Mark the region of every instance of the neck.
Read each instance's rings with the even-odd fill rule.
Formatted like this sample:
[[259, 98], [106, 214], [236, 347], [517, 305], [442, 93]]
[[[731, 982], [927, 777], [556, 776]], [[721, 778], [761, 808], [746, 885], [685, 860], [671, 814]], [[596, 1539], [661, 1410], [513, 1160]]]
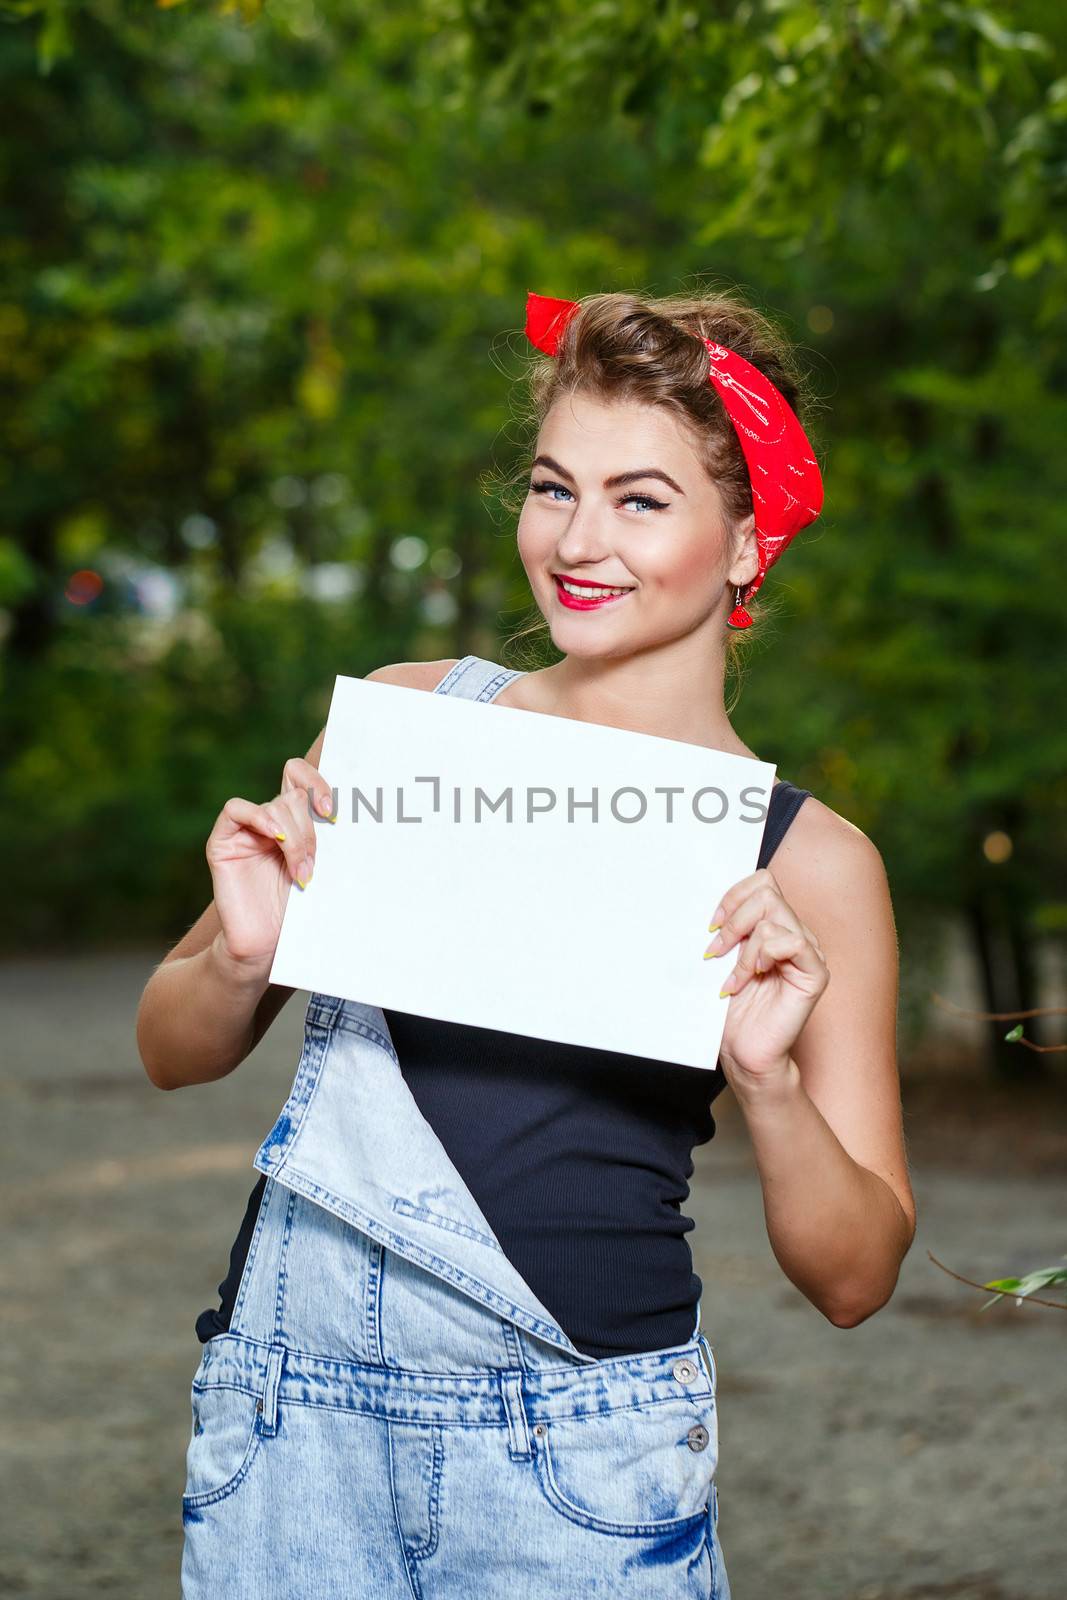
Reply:
[[548, 712], [640, 733], [679, 740], [738, 755], [753, 755], [731, 726], [724, 704], [725, 661], [723, 649], [691, 636], [625, 655], [588, 657], [570, 655], [537, 675]]

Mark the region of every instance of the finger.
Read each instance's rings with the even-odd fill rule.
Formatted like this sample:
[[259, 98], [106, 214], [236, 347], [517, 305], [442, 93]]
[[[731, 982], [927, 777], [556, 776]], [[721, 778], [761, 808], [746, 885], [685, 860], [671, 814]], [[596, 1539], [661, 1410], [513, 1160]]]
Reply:
[[283, 841], [287, 838], [287, 819], [283, 809], [274, 802], [256, 803], [240, 797], [233, 797], [225, 802], [212, 833], [216, 832], [224, 821], [229, 822], [233, 827], [222, 830], [228, 833], [237, 828], [245, 828], [266, 838]]
[[295, 880], [301, 888], [306, 887], [314, 872], [317, 853], [317, 839], [313, 821], [309, 814], [306, 792], [298, 787], [285, 789], [274, 801], [275, 811], [281, 811], [285, 819], [286, 840], [285, 845], [286, 857]]
[[823, 961], [808, 939], [802, 935], [798, 936], [791, 929], [768, 935], [764, 942], [764, 960], [778, 965], [788, 961], [798, 969], [813, 976], [819, 976], [826, 970]]
[[265, 832], [268, 825], [271, 836], [276, 842], [285, 861], [290, 876], [303, 890], [313, 875], [315, 851], [315, 837], [312, 825], [303, 814], [299, 802], [294, 806], [291, 791], [258, 805], [244, 800], [237, 802], [244, 810], [243, 814], [252, 819], [266, 819], [266, 823], [256, 831]]
[[785, 959], [789, 948], [807, 943], [799, 932], [764, 918], [746, 941], [730, 974], [724, 983], [720, 994], [739, 993], [749, 982], [760, 978], [781, 959]]
[[305, 795], [308, 815], [316, 820], [336, 821], [335, 793], [319, 770], [304, 758], [292, 757], [287, 760], [283, 768], [282, 781], [282, 793], [299, 788]]
[[806, 938], [798, 941], [795, 935], [791, 933], [766, 939], [763, 960], [768, 965], [768, 971], [778, 972], [785, 981], [802, 988], [806, 993], [821, 994], [829, 983], [830, 973], [824, 962]]
[[285, 860], [292, 877], [304, 887], [310, 874], [307, 868], [305, 844], [298, 821], [295, 827], [281, 796], [268, 803], [256, 803], [240, 797], [232, 797], [224, 805], [207, 842], [206, 852], [210, 862], [213, 841], [244, 829], [276, 844]]
[[782, 898], [779, 891], [768, 882], [769, 874], [763, 871], [752, 877], [759, 880], [744, 898], [737, 901], [733, 910], [729, 912], [704, 952], [706, 958], [723, 955], [743, 938], [751, 935], [758, 923], [769, 916], [783, 925], [795, 928], [797, 932], [801, 932], [801, 926], [794, 912]]
[[742, 896], [738, 896], [739, 883], [724, 899], [723, 905], [727, 908], [721, 918], [709, 924], [709, 930], [716, 929], [715, 935], [706, 948], [706, 956], [721, 956], [750, 934], [761, 913], [762, 902], [757, 888], [752, 889]]
[[787, 957], [780, 952], [775, 954], [775, 960], [789, 959], [803, 971], [816, 975], [828, 971], [821, 952], [817, 950], [811, 941], [804, 937], [794, 951], [787, 952]]
[[758, 886], [761, 879], [765, 874], [763, 868], [734, 883], [722, 897], [709, 922], [709, 931], [722, 925], [747, 895]]

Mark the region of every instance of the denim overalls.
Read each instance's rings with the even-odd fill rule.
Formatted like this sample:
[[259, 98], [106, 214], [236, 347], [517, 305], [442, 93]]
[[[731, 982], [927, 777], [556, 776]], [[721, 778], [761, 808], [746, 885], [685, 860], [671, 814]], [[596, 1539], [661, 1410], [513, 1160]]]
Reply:
[[[729, 1586], [717, 1530], [716, 1362], [698, 1316], [689, 1342], [651, 1353], [602, 1359], [582, 1354], [514, 1268], [403, 1080], [383, 1013], [378, 1007], [313, 992], [308, 1002], [300, 1061], [289, 1098], [252, 1162], [267, 1180], [228, 1331], [207, 1341], [192, 1386], [193, 1421], [183, 1505], [182, 1600], [566, 1600], [590, 1594], [621, 1600], [729, 1600]], [[490, 702], [518, 673], [469, 655], [450, 670], [435, 691]]]

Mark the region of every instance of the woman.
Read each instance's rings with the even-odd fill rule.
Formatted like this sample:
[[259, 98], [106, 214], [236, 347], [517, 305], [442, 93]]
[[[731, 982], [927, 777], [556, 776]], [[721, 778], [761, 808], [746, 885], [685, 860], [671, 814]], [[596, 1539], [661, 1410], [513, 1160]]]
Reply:
[[[743, 1111], [759, 1168], [769, 1239], [785, 1274], [836, 1327], [853, 1327], [888, 1301], [914, 1232], [895, 1056], [898, 949], [881, 855], [866, 836], [805, 791], [780, 779], [772, 791], [758, 869], [736, 882], [711, 914], [710, 959], [735, 953], [720, 1059], [714, 1073], [417, 1017], [312, 994], [294, 1090], [253, 1161], [259, 1173], [216, 1308], [202, 1314], [187, 1471], [182, 1594], [297, 1600], [313, 1597], [633, 1597], [730, 1596], [718, 1526], [716, 1373], [682, 1215], [693, 1146], [715, 1133], [710, 1103], [728, 1082]], [[552, 359], [535, 367], [532, 390], [538, 431], [518, 532], [519, 555], [561, 661], [524, 673], [476, 657], [379, 667], [369, 678], [666, 737], [751, 757], [723, 703], [728, 647], [754, 619], [742, 604], [822, 503], [818, 468], [797, 417], [789, 353], [758, 312], [730, 294], [656, 300], [609, 293], [574, 302], [529, 296], [526, 333]], [[145, 987], [137, 1034], [148, 1076], [163, 1089], [222, 1077], [247, 1057], [292, 991], [267, 982], [291, 881], [312, 894], [316, 827], [334, 814], [318, 737], [305, 758], [290, 758], [273, 800], [227, 800], [206, 844], [215, 898]]]

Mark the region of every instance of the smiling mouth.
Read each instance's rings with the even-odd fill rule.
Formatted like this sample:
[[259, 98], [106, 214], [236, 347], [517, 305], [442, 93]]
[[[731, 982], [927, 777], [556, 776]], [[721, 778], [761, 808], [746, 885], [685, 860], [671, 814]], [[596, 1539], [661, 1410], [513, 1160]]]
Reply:
[[557, 593], [564, 604], [579, 608], [586, 608], [616, 600], [631, 592], [635, 586], [611, 586], [586, 583], [580, 583], [565, 579], [560, 574], [552, 574], [557, 588]]

